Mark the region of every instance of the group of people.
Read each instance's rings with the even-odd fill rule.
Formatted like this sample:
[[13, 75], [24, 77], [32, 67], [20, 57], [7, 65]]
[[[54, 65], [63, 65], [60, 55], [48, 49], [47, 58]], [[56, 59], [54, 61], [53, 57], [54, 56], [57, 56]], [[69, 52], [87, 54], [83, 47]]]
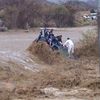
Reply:
[[73, 55], [74, 51], [74, 45], [73, 41], [69, 38], [67, 38], [67, 40], [63, 45], [62, 40], [62, 35], [56, 36], [53, 34], [53, 29], [49, 30], [45, 28], [43, 31], [42, 29], [37, 39], [37, 43], [39, 41], [44, 41], [54, 50], [58, 50], [62, 48], [66, 48], [69, 58], [70, 57]]
[[58, 36], [54, 36], [53, 31], [53, 29], [49, 30], [48, 29], [44, 29], [43, 31], [42, 29], [37, 40], [37, 42], [40, 41], [46, 41], [48, 45], [49, 43], [50, 47], [52, 47], [53, 50], [58, 50], [62, 45], [62, 35]]

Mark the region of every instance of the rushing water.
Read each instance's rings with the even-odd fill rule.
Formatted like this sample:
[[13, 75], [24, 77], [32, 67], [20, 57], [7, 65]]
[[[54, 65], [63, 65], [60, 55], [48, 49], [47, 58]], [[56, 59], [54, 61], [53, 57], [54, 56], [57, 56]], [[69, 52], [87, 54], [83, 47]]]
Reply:
[[24, 66], [24, 68], [28, 70], [35, 71], [35, 72], [38, 71], [39, 64], [38, 64], [33, 60], [29, 57], [29, 53], [27, 52], [19, 52], [5, 51], [0, 51], [0, 62], [5, 63], [7, 63], [11, 61], [12, 62], [17, 63], [15, 64]]

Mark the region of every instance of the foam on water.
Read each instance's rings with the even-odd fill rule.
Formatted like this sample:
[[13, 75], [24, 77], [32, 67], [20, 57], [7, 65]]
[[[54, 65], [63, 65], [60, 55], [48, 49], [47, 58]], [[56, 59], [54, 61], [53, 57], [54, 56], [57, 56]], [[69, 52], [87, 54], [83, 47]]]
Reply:
[[5, 51], [0, 51], [0, 61], [4, 63], [6, 63], [10, 61], [16, 63], [16, 64], [24, 66], [25, 69], [31, 70], [37, 72], [35, 71], [39, 71], [37, 70], [38, 64], [30, 58], [28, 53], [26, 52], [19, 52]]

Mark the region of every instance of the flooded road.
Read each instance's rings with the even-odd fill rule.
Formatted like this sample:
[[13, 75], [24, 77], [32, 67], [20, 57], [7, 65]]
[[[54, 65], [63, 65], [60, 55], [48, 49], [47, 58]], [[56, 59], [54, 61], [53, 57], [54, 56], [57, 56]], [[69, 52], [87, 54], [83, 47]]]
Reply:
[[[32, 60], [29, 56], [29, 55], [26, 51], [26, 50], [31, 44], [38, 36], [40, 31], [40, 28], [36, 29], [32, 29], [34, 30], [31, 29], [29, 32], [25, 32], [25, 30], [10, 30], [7, 32], [0, 32], [0, 62], [6, 63], [10, 61], [20, 65], [24, 66], [25, 69], [31, 70], [36, 72], [40, 65], [38, 63], [37, 65], [36, 59]], [[69, 37], [77, 44], [78, 41], [82, 38], [82, 34], [85, 33], [90, 30], [90, 31], [95, 29], [97, 27], [91, 26], [89, 26], [87, 27], [70, 28], [55, 28], [54, 30], [54, 34], [57, 35], [62, 35], [63, 39], [62, 37], [63, 43], [65, 42], [67, 37]]]
[[[18, 66], [22, 66], [24, 69], [33, 71], [34, 72], [38, 72], [42, 67], [43, 69], [45, 65], [42, 66], [39, 61], [39, 63], [38, 64], [35, 57], [34, 56], [34, 60], [30, 58], [29, 53], [25, 51], [34, 40], [35, 39], [36, 39], [39, 33], [40, 29], [36, 29], [32, 30], [28, 31], [30, 32], [26, 32], [23, 30], [10, 30], [7, 32], [0, 32], [0, 62], [4, 67], [6, 63], [8, 67], [9, 63], [10, 62], [11, 62], [18, 65], [17, 66], [18, 69]], [[65, 42], [67, 37], [70, 37], [77, 45], [77, 43], [81, 38], [82, 40], [82, 34], [87, 32], [88, 31], [92, 31], [97, 28], [93, 26], [89, 26], [85, 27], [71, 28], [55, 28], [54, 30], [54, 34], [57, 35], [62, 35], [63, 37], [63, 42]], [[69, 90], [66, 92], [60, 92], [61, 91], [55, 92], [55, 95], [58, 95], [58, 97], [52, 98], [37, 98], [39, 99], [35, 98], [30, 100], [99, 100], [100, 98], [98, 95], [96, 98], [89, 99], [79, 98], [74, 95], [81, 93], [82, 91], [82, 93], [86, 93], [86, 96], [89, 92], [91, 95], [91, 91], [86, 89], [80, 90], [81, 89], [72, 89], [71, 91], [70, 89], [70, 93], [69, 95]], [[0, 84], [5, 87], [6, 85], [7, 84], [8, 87], [8, 85], [7, 83], [2, 83], [4, 84]], [[59, 97], [59, 95], [64, 95], [64, 93], [65, 93], [65, 96]], [[20, 100], [18, 99], [12, 99], [15, 100]], [[74, 90], [74, 92], [72, 91]], [[11, 85], [12, 87], [12, 84]]]
[[24, 69], [29, 70], [34, 72], [38, 72], [40, 70], [38, 70], [40, 66], [40, 65], [35, 62], [35, 58], [33, 61], [31, 58], [29, 55], [31, 55], [27, 52], [18, 52], [4, 51], [0, 51], [0, 63], [6, 64], [4, 63], [9, 64], [11, 62], [12, 62], [19, 65], [19, 66], [23, 66]]
[[[3, 51], [22, 51], [28, 48], [28, 47], [32, 42], [35, 38], [36, 39], [39, 34], [40, 30], [41, 29], [34, 29], [28, 32], [23, 31], [25, 30], [10, 30], [7, 32], [0, 32], [0, 50]], [[63, 38], [63, 42], [65, 42], [67, 37], [69, 37], [75, 42], [80, 41], [78, 40], [82, 38], [82, 34], [87, 32], [89, 30], [91, 31], [95, 29], [97, 27], [91, 26], [87, 26], [89, 27], [85, 27], [71, 28], [55, 28], [54, 30], [54, 34], [57, 35], [61, 35], [63, 36], [62, 40]]]

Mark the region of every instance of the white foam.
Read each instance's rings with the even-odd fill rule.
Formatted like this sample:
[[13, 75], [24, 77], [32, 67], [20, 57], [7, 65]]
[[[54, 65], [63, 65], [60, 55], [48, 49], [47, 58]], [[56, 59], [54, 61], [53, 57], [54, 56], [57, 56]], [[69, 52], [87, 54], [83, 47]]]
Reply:
[[24, 67], [24, 68], [32, 71], [38, 71], [37, 68], [38, 64], [30, 58], [28, 54], [24, 52], [25, 53], [19, 52], [5, 51], [0, 51], [0, 58], [2, 62], [6, 62], [11, 61], [19, 65], [25, 66]]

